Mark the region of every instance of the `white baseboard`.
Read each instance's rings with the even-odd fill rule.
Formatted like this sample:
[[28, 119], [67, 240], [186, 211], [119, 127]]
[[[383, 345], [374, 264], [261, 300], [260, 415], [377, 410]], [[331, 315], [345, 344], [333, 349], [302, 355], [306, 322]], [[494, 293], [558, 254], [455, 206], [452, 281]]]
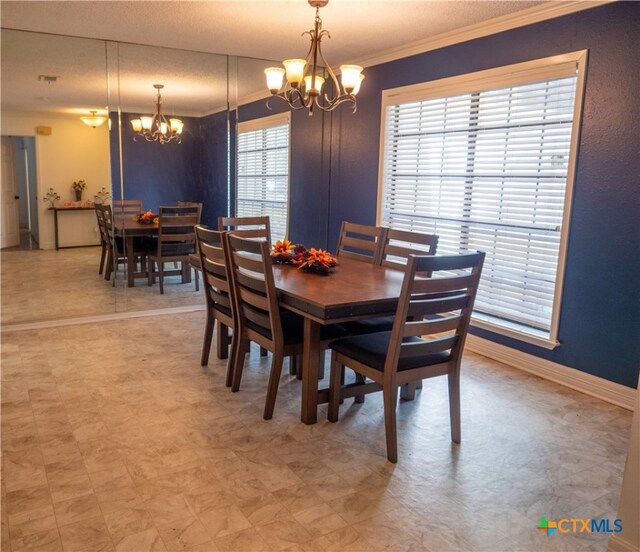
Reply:
[[636, 390], [572, 368], [552, 362], [548, 360], [501, 345], [468, 333], [465, 346], [468, 350], [565, 386], [632, 411], [634, 410], [636, 397]]
[[638, 546], [631, 543], [627, 541], [617, 534], [615, 534], [609, 539], [607, 548], [607, 552], [638, 552], [639, 550]]
[[151, 310], [119, 312], [106, 314], [82, 317], [63, 319], [58, 319], [49, 321], [35, 322], [7, 325], [0, 327], [0, 333], [8, 333], [18, 331], [33, 330], [37, 330], [49, 328], [82, 324], [106, 322], [117, 320], [130, 319], [140, 317], [178, 314], [202, 311], [206, 310], [206, 304], [178, 307], [174, 307]]

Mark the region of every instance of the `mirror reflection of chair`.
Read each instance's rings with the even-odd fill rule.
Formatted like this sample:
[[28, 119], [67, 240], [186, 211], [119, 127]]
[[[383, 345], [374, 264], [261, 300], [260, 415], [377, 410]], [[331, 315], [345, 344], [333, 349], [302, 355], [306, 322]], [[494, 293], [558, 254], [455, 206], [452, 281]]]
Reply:
[[[239, 391], [246, 355], [251, 340], [272, 352], [272, 361], [263, 417], [270, 420], [273, 414], [284, 357], [289, 357], [302, 354], [304, 331], [304, 319], [299, 315], [287, 310], [280, 311], [277, 291], [275, 285], [269, 244], [265, 241], [257, 241], [227, 233], [223, 238], [228, 265], [228, 273], [231, 279], [231, 291], [237, 330], [233, 340], [233, 350], [232, 357], [234, 361], [232, 391]], [[325, 350], [332, 339], [345, 335], [344, 329], [337, 325], [322, 325], [320, 349]]]
[[[484, 259], [484, 252], [451, 256], [409, 256], [392, 331], [336, 339], [329, 345], [332, 350], [328, 418], [332, 423], [338, 420], [340, 400], [382, 390], [383, 396], [388, 461], [397, 462], [397, 441], [396, 412], [398, 389], [402, 385], [422, 379], [444, 375], [448, 376], [451, 435], [452, 441], [459, 444], [461, 437], [460, 404], [460, 366], [466, 337]], [[345, 365], [373, 382], [342, 385], [342, 372]]]
[[258, 216], [254, 217], [218, 217], [218, 231], [227, 231], [242, 230], [242, 236], [248, 239], [253, 238], [266, 239], [270, 248], [271, 245], [271, 239], [270, 218], [267, 216]]
[[103, 274], [104, 269], [108, 254], [109, 246], [109, 238], [105, 226], [105, 217], [102, 209], [103, 205], [97, 204], [95, 209], [101, 243], [101, 255], [98, 274]]
[[138, 199], [112, 199], [112, 211], [114, 215], [137, 215], [143, 211], [142, 200]]
[[336, 256], [339, 258], [349, 258], [373, 264], [376, 264], [382, 243], [383, 234], [384, 228], [342, 221], [339, 237], [336, 249]]
[[[195, 281], [196, 291], [200, 290], [199, 289], [199, 271], [201, 270], [200, 261], [200, 256], [196, 247], [196, 252], [190, 255], [189, 259], [189, 263], [193, 269], [193, 274]], [[202, 212], [203, 202], [177, 201], [176, 204], [177, 207], [199, 207], [198, 220], [198, 224], [200, 224]]]
[[[203, 279], [203, 287], [205, 294], [207, 306], [207, 314], [204, 338], [201, 357], [201, 365], [205, 367], [208, 363], [214, 328], [217, 321], [217, 358], [222, 359], [228, 358], [230, 341], [229, 330], [234, 325], [234, 321], [230, 293], [230, 284], [227, 274], [225, 258], [222, 241], [222, 232], [214, 231], [199, 225], [195, 227], [199, 255]], [[233, 365], [233, 357], [228, 362], [226, 384], [230, 388]]]
[[[164, 295], [164, 276], [181, 275], [183, 284], [190, 280], [190, 271], [189, 256], [195, 253], [195, 232], [194, 227], [198, 224], [199, 212], [199, 207], [160, 207], [158, 219], [158, 230], [157, 245], [154, 251], [148, 254], [148, 286], [154, 285], [156, 276], [159, 277], [160, 293]], [[164, 266], [166, 262], [180, 263], [180, 268], [171, 270], [165, 270]], [[196, 278], [196, 290], [199, 285]]]

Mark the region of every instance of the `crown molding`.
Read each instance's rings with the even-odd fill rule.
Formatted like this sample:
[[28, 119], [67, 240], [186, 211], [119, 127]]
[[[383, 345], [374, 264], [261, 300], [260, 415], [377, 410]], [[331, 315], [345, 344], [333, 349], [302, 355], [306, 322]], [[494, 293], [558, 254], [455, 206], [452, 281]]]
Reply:
[[376, 54], [370, 57], [357, 59], [351, 62], [365, 67], [369, 67], [453, 45], [517, 28], [608, 4], [616, 0], [577, 0], [568, 2], [548, 2], [510, 14], [434, 36], [427, 39], [414, 42]]

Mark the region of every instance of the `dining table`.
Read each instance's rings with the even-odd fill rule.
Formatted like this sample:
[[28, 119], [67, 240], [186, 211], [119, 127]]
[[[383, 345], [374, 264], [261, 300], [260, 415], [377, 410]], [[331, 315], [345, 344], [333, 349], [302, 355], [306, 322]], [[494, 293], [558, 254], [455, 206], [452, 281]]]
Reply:
[[303, 271], [291, 265], [274, 264], [274, 278], [281, 306], [304, 317], [304, 331], [303, 344], [301, 421], [307, 425], [316, 423], [318, 404], [328, 403], [328, 389], [320, 390], [318, 380], [320, 356], [320, 333], [322, 325], [338, 323], [394, 314], [398, 304], [404, 275], [404, 271], [347, 258], [339, 259], [339, 264], [326, 275]]

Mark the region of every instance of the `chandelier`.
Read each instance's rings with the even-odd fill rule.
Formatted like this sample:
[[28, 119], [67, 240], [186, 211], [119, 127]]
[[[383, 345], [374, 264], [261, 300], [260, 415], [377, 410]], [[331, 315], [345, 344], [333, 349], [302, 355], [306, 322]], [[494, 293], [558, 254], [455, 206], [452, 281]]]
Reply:
[[156, 112], [153, 116], [143, 116], [131, 120], [134, 133], [134, 142], [137, 136], [143, 137], [147, 141], [151, 142], [156, 141], [161, 144], [165, 144], [175, 140], [180, 143], [184, 124], [180, 119], [174, 118], [167, 119], [162, 112], [162, 100], [160, 91], [165, 85], [159, 84], [152, 85], [157, 89]]
[[97, 116], [97, 110], [90, 110], [91, 116], [84, 116], [80, 118], [83, 123], [94, 128], [100, 126], [108, 119], [104, 116]]
[[[364, 78], [362, 72], [363, 68], [356, 65], [340, 65], [341, 82], [339, 82], [334, 72], [324, 57], [321, 47], [321, 41], [324, 36], [330, 37], [329, 31], [322, 30], [322, 21], [319, 14], [320, 8], [326, 6], [329, 0], [308, 0], [309, 5], [316, 8], [315, 23], [315, 29], [302, 33], [302, 37], [307, 34], [311, 37], [311, 46], [306, 59], [290, 59], [283, 61], [284, 69], [280, 67], [270, 67], [264, 70], [269, 88], [273, 97], [283, 99], [293, 109], [307, 109], [312, 116], [314, 105], [324, 111], [331, 111], [343, 103], [353, 103], [353, 113], [357, 108], [356, 95]], [[322, 91], [326, 79], [318, 73], [318, 64], [321, 60], [326, 73], [333, 84], [334, 91], [332, 95]], [[286, 81], [283, 87], [283, 81], [286, 73]], [[268, 100], [266, 105], [270, 108]]]

